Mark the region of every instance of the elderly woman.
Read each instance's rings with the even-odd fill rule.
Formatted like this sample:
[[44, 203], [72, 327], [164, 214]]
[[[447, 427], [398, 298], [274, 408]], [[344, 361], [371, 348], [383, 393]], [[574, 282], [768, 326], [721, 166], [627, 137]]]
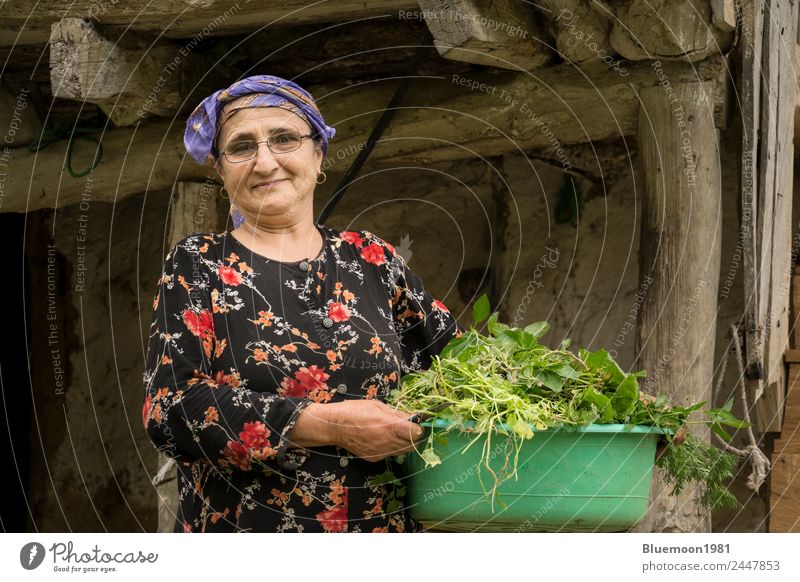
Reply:
[[177, 460], [180, 507], [175, 531], [348, 532], [417, 531], [420, 527], [406, 514], [394, 456], [412, 450], [423, 430], [404, 413], [383, 403], [403, 373], [426, 368], [451, 338], [464, 332], [443, 303], [432, 298], [392, 245], [367, 230], [336, 230], [313, 222], [314, 187], [325, 179], [320, 167], [335, 129], [326, 125], [312, 96], [296, 84], [274, 76], [253, 76], [207, 97], [188, 118], [185, 135], [186, 150], [195, 160], [212, 164], [244, 222], [229, 232], [188, 235], [167, 256], [156, 294], [145, 372], [144, 428], [158, 449]]

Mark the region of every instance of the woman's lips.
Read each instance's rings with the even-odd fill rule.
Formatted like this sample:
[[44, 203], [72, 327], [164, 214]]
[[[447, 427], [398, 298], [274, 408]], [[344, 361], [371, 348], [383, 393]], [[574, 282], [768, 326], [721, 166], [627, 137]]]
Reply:
[[256, 185], [253, 189], [258, 190], [263, 190], [268, 189], [282, 182], [286, 181], [286, 179], [275, 180], [261, 183]]

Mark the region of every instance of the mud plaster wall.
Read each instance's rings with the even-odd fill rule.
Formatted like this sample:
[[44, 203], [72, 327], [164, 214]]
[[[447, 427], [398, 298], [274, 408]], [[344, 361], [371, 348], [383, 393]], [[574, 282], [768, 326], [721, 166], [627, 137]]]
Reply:
[[[35, 521], [28, 528], [43, 531], [150, 531], [156, 527], [155, 500], [147, 475], [155, 470], [155, 452], [142, 430], [141, 415], [143, 353], [152, 306], [152, 293], [161, 267], [163, 238], [170, 193], [159, 192], [127, 198], [116, 205], [92, 202], [47, 212], [39, 227], [37, 248], [49, 241], [55, 248], [60, 266], [58, 287], [61, 291], [56, 306], [64, 327], [59, 348], [64, 354], [68, 380], [64, 394], [56, 394], [49, 369], [36, 387], [38, 427], [31, 436], [34, 464], [31, 483], [31, 500]], [[34, 342], [35, 363], [45, 368], [50, 366], [49, 357], [42, 357], [42, 343]], [[43, 301], [45, 293], [40, 280], [34, 284], [32, 305]], [[85, 242], [77, 239], [85, 234]]]
[[[456, 162], [411, 169], [397, 169], [362, 173], [326, 223], [334, 228], [368, 229], [395, 245], [432, 294], [450, 308], [464, 325], [470, 324], [470, 311], [464, 299], [489, 282], [480, 283], [490, 265], [500, 276], [501, 317], [523, 324], [545, 319], [551, 321], [550, 344], [570, 336], [574, 346], [614, 348], [623, 367], [632, 366], [638, 270], [638, 198], [631, 171], [623, 172], [620, 178], [584, 197], [578, 223], [556, 224], [552, 217], [565, 176], [559, 169], [532, 162], [519, 155], [500, 159]], [[55, 242], [66, 264], [66, 276], [74, 287], [77, 260], [76, 235], [81, 214], [88, 214], [85, 291], [65, 295], [65, 343], [69, 352], [69, 385], [61, 407], [55, 401], [39, 413], [49, 436], [44, 439], [50, 476], [41, 463], [34, 470], [32, 493], [38, 528], [43, 531], [135, 531], [156, 529], [155, 497], [148, 477], [155, 471], [156, 455], [142, 430], [140, 418], [142, 361], [154, 287], [164, 254], [168, 193], [135, 196], [115, 205], [93, 203], [87, 213], [76, 206], [60, 210], [55, 216]], [[739, 512], [720, 512], [714, 519], [715, 531], [764, 531], [765, 497], [749, 498], [741, 477], [733, 486], [746, 508]], [[723, 190], [726, 228], [723, 241], [722, 270], [724, 280], [735, 257], [737, 193], [735, 153], [725, 152]], [[717, 351], [718, 361], [729, 340], [726, 325], [741, 312], [741, 266], [739, 262], [721, 305]], [[504, 196], [509, 209], [507, 225], [496, 223], [491, 211], [491, 199]], [[318, 213], [338, 179], [331, 171], [327, 185], [318, 189], [315, 207]], [[64, 418], [69, 419], [70, 431], [64, 431]], [[458, 281], [461, 270], [471, 274]]]

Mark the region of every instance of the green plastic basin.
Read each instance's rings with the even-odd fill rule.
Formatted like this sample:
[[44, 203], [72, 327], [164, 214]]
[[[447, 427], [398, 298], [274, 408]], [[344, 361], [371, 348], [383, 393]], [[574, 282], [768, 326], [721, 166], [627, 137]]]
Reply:
[[[456, 428], [443, 435], [446, 442], [435, 442], [434, 449], [442, 463], [428, 469], [417, 453], [408, 454], [403, 465], [407, 487], [407, 507], [412, 516], [429, 529], [445, 531], [480, 531], [503, 532], [563, 531], [568, 532], [592, 531], [605, 532], [624, 531], [637, 524], [646, 514], [654, 466], [656, 445], [664, 430], [649, 426], [602, 425], [595, 424], [577, 429], [551, 429], [537, 432], [520, 447], [516, 480], [513, 476], [500, 484], [493, 505], [491, 496], [487, 495], [494, 481], [482, 458], [485, 434], [469, 448], [463, 450], [478, 434]], [[506, 461], [506, 446], [510, 446], [512, 439], [501, 433], [492, 433], [489, 453], [491, 469], [500, 471]], [[433, 428], [439, 435], [452, 421], [437, 419], [422, 424], [428, 432]]]

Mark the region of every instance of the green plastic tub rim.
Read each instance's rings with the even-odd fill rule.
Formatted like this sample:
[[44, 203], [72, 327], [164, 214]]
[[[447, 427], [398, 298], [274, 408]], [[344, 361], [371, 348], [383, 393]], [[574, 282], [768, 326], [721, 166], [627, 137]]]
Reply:
[[[540, 429], [531, 424], [529, 425], [534, 432], [553, 432], [557, 431], [570, 432], [605, 433], [623, 433], [621, 432], [644, 434], [652, 433], [657, 434], [673, 434], [672, 430], [650, 425], [602, 424], [595, 424], [576, 426], [565, 425]], [[432, 420], [422, 422], [421, 426], [428, 428], [448, 428], [454, 425], [468, 429], [476, 427], [477, 422], [473, 420], [461, 421], [437, 418]], [[504, 423], [495, 423], [494, 428], [501, 434], [511, 432], [509, 426]]]

